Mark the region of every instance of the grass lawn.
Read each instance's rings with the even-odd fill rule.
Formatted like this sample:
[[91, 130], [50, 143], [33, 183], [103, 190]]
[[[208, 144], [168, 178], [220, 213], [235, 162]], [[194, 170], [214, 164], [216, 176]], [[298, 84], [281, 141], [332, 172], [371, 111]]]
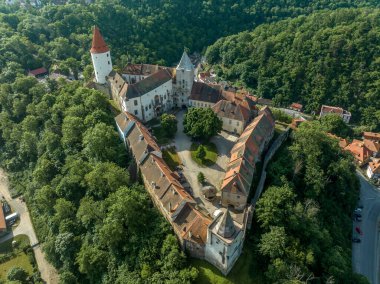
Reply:
[[28, 236], [24, 235], [19, 235], [15, 237], [4, 242], [0, 244], [0, 255], [12, 252], [14, 249], [12, 246], [12, 241], [14, 241], [14, 240], [18, 243], [18, 247], [22, 247], [30, 243]]
[[253, 254], [249, 251], [248, 247], [246, 247], [231, 271], [227, 277], [223, 276], [219, 271], [219, 270], [207, 262], [203, 260], [195, 259], [191, 259], [190, 264], [198, 269], [199, 273], [196, 283], [201, 284], [243, 284], [247, 283], [252, 284], [258, 284], [265, 283], [264, 278], [258, 268], [258, 264], [255, 262], [255, 258]]
[[5, 280], [7, 279], [7, 274], [10, 268], [17, 266], [22, 268], [30, 275], [34, 274], [33, 273], [33, 268], [30, 262], [29, 261], [28, 255], [24, 254], [23, 252], [19, 252], [17, 256], [4, 263], [0, 264], [0, 279]]
[[[15, 237], [0, 244], [0, 256], [8, 253], [15, 252], [17, 256], [5, 262], [0, 264], [0, 280], [6, 280], [8, 270], [14, 266], [18, 266], [23, 268], [29, 275], [33, 275], [33, 267], [29, 260], [28, 255], [24, 253], [21, 249], [24, 245], [30, 244], [29, 238], [25, 235], [20, 235]], [[13, 248], [12, 243], [15, 240], [18, 244], [17, 248]]]
[[166, 135], [162, 128], [159, 126], [155, 126], [157, 127], [152, 127], [153, 135], [154, 136], [156, 137], [158, 144], [162, 145], [170, 142], [170, 139], [166, 137]]
[[[199, 165], [202, 166], [210, 166], [214, 164], [215, 164], [218, 154], [217, 148], [215, 144], [210, 142], [206, 142], [208, 143], [200, 144], [196, 143], [192, 143], [190, 150], [192, 159]], [[200, 145], [203, 145], [205, 149], [206, 154], [205, 158], [201, 159], [197, 158], [196, 156], [197, 150]]]
[[181, 164], [181, 161], [174, 147], [163, 151], [163, 158], [164, 160], [168, 165], [171, 170], [175, 171], [175, 168]]

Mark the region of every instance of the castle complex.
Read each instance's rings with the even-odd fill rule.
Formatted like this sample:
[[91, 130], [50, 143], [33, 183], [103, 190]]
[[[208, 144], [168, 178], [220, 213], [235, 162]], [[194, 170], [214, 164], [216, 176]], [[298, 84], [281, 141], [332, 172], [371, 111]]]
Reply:
[[[185, 51], [176, 68], [144, 64], [128, 64], [120, 73], [113, 71], [110, 52], [98, 29], [94, 28], [91, 52], [96, 82], [109, 88], [111, 96], [123, 111], [115, 119], [120, 136], [126, 147], [130, 150], [145, 186], [157, 208], [170, 223], [181, 245], [191, 256], [206, 260], [215, 266], [225, 275], [229, 273], [241, 253], [252, 209], [248, 202], [256, 163], [269, 143], [274, 134], [274, 119], [270, 109], [266, 107], [259, 111], [252, 100], [247, 96], [225, 90], [219, 86], [211, 86], [205, 83], [194, 81], [194, 66]], [[220, 190], [221, 200], [219, 208], [210, 213], [202, 209], [190, 193], [186, 191], [177, 172], [171, 170], [163, 159], [162, 152], [155, 139], [143, 123], [161, 115], [175, 107], [209, 107], [223, 120], [223, 129], [240, 135], [230, 154], [230, 158]]]

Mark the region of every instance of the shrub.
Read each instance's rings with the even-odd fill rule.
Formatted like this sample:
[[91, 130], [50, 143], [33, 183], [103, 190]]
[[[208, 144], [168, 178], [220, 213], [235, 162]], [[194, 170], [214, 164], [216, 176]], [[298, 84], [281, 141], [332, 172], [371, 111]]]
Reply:
[[27, 278], [28, 274], [27, 273], [23, 268], [19, 267], [13, 267], [8, 271], [7, 276], [8, 280], [12, 281], [16, 281], [25, 282]]
[[199, 172], [197, 176], [198, 182], [202, 184], [204, 184], [205, 180], [205, 177], [203, 173], [201, 172]]

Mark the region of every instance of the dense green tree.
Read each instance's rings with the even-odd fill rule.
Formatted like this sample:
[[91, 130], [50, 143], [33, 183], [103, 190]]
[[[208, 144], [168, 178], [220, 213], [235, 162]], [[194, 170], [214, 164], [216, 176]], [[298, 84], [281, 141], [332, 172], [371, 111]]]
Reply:
[[176, 132], [177, 132], [177, 120], [175, 116], [171, 114], [165, 114], [162, 114], [160, 119], [161, 123], [161, 127], [162, 127], [167, 137], [174, 137]]
[[199, 139], [207, 140], [221, 132], [222, 128], [222, 122], [213, 111], [209, 108], [190, 108], [186, 114], [183, 121], [184, 127], [184, 132], [191, 137]]
[[324, 131], [334, 134], [340, 137], [346, 138], [352, 136], [353, 132], [351, 128], [344, 122], [340, 116], [336, 115], [326, 115], [320, 119], [320, 122]]
[[293, 102], [299, 102], [303, 104], [306, 111], [318, 114], [322, 104], [340, 106], [352, 113], [352, 121], [379, 130], [378, 108], [380, 110], [379, 84], [378, 59], [379, 55], [378, 46], [380, 34], [380, 28], [376, 23], [380, 13], [378, 9], [342, 9], [338, 10], [314, 13], [309, 16], [302, 16], [267, 25], [261, 25], [251, 32], [244, 32], [220, 39], [207, 49], [206, 55], [208, 62], [212, 64], [218, 75], [228, 80], [238, 81], [250, 89], [258, 96], [271, 99], [278, 105], [287, 107]]
[[28, 274], [27, 273], [23, 268], [15, 266], [15, 267], [10, 268], [10, 269], [7, 274], [7, 279], [11, 281], [20, 281], [21, 283], [25, 283], [27, 279]]

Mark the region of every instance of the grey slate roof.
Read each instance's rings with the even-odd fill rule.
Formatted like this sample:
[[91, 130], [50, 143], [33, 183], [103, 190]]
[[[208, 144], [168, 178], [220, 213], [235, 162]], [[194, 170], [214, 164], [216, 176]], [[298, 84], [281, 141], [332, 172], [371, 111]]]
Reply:
[[194, 82], [192, 88], [191, 93], [189, 99], [194, 100], [207, 102], [212, 103], [216, 103], [222, 98], [221, 96], [221, 92], [215, 88], [212, 87], [205, 83], [199, 82]]
[[129, 99], [135, 98], [143, 95], [157, 88], [172, 79], [172, 76], [170, 72], [166, 69], [162, 69], [148, 77], [134, 84], [124, 84], [123, 88], [121, 91], [121, 95], [125, 94], [126, 98]]
[[233, 222], [233, 220], [228, 209], [227, 210], [223, 215], [221, 220], [218, 225], [217, 231], [219, 235], [225, 238], [229, 238], [233, 236], [235, 232], [235, 226]]
[[194, 68], [193, 64], [192, 64], [190, 59], [185, 51], [184, 51], [180, 61], [177, 67], [177, 69], [182, 69], [187, 70], [189, 71], [194, 69]]

